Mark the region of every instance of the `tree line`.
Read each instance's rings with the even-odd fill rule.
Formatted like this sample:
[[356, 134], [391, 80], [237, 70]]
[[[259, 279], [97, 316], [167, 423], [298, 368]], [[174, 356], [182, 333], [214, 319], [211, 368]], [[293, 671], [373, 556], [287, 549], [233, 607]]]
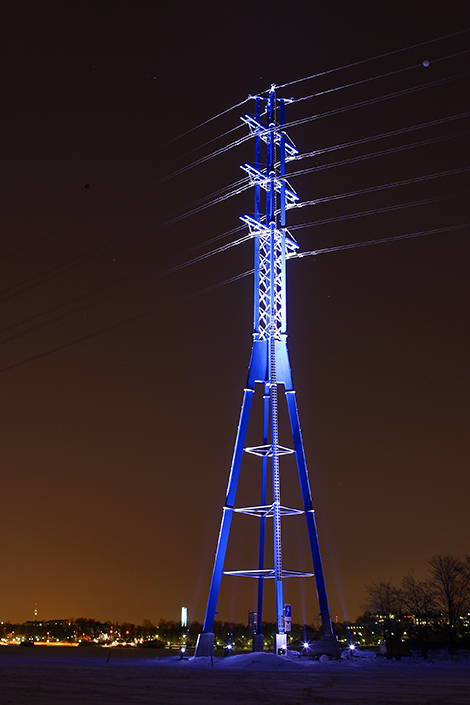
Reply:
[[413, 637], [417, 640], [423, 656], [427, 656], [431, 644], [445, 643], [450, 654], [455, 654], [459, 639], [468, 638], [469, 632], [470, 600], [470, 555], [463, 560], [456, 556], [448, 554], [436, 554], [428, 561], [429, 576], [423, 580], [416, 579], [412, 570], [403, 577], [400, 585], [393, 585], [390, 578], [387, 582], [381, 581], [366, 586], [366, 595], [365, 614], [357, 620], [365, 622], [375, 617], [380, 624], [388, 655], [399, 653], [402, 647], [405, 628], [407, 638]]
[[[126, 622], [101, 622], [92, 618], [79, 618], [62, 620], [38, 620], [17, 624], [6, 622], [0, 624], [0, 639], [41, 643], [55, 641], [86, 644], [95, 643], [103, 645], [118, 644], [138, 645], [156, 648], [176, 648], [183, 645], [193, 649], [203, 626], [199, 621], [191, 621], [188, 626], [184, 626], [178, 621], [161, 619], [157, 625], [147, 618], [139, 625]], [[223, 649], [228, 643], [239, 649], [250, 649], [252, 635], [246, 623], [225, 622], [215, 620], [213, 627], [216, 645]], [[292, 624], [291, 639], [306, 640], [320, 639], [321, 635], [321, 628], [310, 625]], [[263, 622], [263, 632], [268, 647], [277, 629], [276, 623]]]
[[[409, 645], [420, 648], [422, 655], [426, 657], [431, 647], [446, 645], [450, 654], [454, 654], [459, 643], [470, 648], [470, 555], [463, 560], [450, 554], [436, 554], [428, 561], [429, 577], [419, 581], [412, 570], [406, 574], [399, 585], [393, 585], [391, 579], [365, 585], [366, 596], [365, 611], [354, 623], [334, 623], [333, 629], [339, 640], [346, 643], [356, 641], [365, 646], [377, 646], [380, 639], [385, 643], [388, 657], [405, 654]], [[30, 621], [20, 624], [0, 623], [0, 639], [18, 639], [40, 641], [56, 640], [72, 642], [121, 643], [135, 644], [165, 648], [184, 644], [193, 647], [202, 628], [200, 622], [194, 621], [184, 628], [180, 622], [161, 619], [157, 626], [147, 619], [140, 625], [123, 622], [102, 622], [88, 618], [66, 620]], [[251, 634], [247, 624], [215, 621], [213, 629], [216, 643], [221, 646], [228, 643], [243, 649], [251, 648]], [[322, 626], [293, 623], [289, 641], [301, 643], [321, 638]], [[275, 623], [263, 623], [262, 629], [267, 649], [277, 628]]]

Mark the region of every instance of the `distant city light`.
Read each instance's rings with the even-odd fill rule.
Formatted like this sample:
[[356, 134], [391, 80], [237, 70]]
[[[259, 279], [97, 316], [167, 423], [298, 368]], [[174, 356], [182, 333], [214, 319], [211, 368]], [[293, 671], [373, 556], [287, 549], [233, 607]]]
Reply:
[[181, 626], [183, 627], [187, 627], [187, 607], [183, 606], [181, 609]]

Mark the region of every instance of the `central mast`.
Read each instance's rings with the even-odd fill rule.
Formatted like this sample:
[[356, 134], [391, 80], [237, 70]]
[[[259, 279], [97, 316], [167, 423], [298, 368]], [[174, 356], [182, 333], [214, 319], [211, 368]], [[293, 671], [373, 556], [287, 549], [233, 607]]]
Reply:
[[[258, 578], [257, 628], [253, 640], [253, 650], [263, 651], [264, 638], [262, 632], [264, 579], [274, 578], [277, 629], [273, 644], [275, 653], [285, 653], [287, 645], [283, 599], [283, 579], [287, 577], [310, 577], [314, 574], [283, 569], [281, 530], [281, 517], [298, 514], [305, 515], [317, 587], [325, 644], [322, 652], [337, 655], [337, 645], [332, 630], [308, 477], [287, 347], [286, 284], [286, 256], [299, 247], [286, 228], [286, 205], [298, 202], [298, 196], [288, 185], [285, 177], [286, 155], [292, 157], [299, 152], [287, 139], [283, 127], [285, 123], [285, 99], [278, 99], [273, 85], [267, 99], [255, 97], [255, 117], [248, 115], [242, 117], [255, 139], [255, 165], [245, 164], [241, 167], [248, 175], [255, 192], [254, 217], [247, 215], [241, 217], [254, 239], [255, 261], [253, 346], [228, 484], [204, 624], [196, 649], [196, 656], [212, 655], [214, 640], [212, 631], [222, 574]], [[233, 513], [243, 513], [259, 518], [259, 560], [257, 569], [225, 571], [224, 564]], [[244, 451], [261, 458], [261, 496], [259, 506], [234, 507], [242, 459]], [[286, 507], [281, 504], [280, 471], [280, 456], [295, 453], [304, 510]], [[264, 387], [262, 443], [254, 447], [244, 447], [252, 402], [257, 382]], [[279, 385], [284, 385], [294, 448], [285, 448], [279, 444], [278, 392]], [[265, 568], [265, 540], [266, 520], [273, 518], [273, 568]], [[267, 505], [268, 466], [271, 461], [272, 503]], [[261, 169], [261, 142], [266, 145], [266, 170]], [[261, 101], [266, 99], [266, 126], [261, 123]], [[261, 216], [261, 189], [266, 193], [266, 214]]]
[[[241, 167], [247, 172], [255, 186], [255, 214], [256, 226], [246, 215], [243, 219], [255, 236], [255, 293], [254, 348], [261, 357], [267, 356], [265, 363], [268, 375], [262, 375], [265, 386], [265, 400], [269, 400], [271, 444], [267, 444], [266, 428], [263, 448], [246, 449], [253, 453], [263, 452], [262, 493], [261, 504], [266, 504], [266, 478], [267, 460], [271, 455], [272, 473], [272, 509], [274, 544], [274, 570], [277, 634], [284, 635], [282, 568], [281, 513], [280, 489], [278, 400], [276, 353], [277, 343], [286, 341], [285, 268], [286, 249], [285, 210], [286, 199], [285, 162], [286, 146], [285, 133], [278, 129], [276, 123], [276, 113], [277, 103], [273, 86], [266, 103], [267, 130], [260, 123], [260, 98], [256, 98], [257, 118], [254, 122], [247, 116], [243, 118], [257, 138], [256, 154], [259, 155], [260, 140], [266, 141], [266, 175], [261, 173], [259, 161], [254, 169], [248, 165]], [[265, 517], [261, 517], [262, 527], [260, 534], [260, 561], [259, 570], [263, 570], [265, 527]], [[266, 192], [266, 212], [264, 226], [261, 221], [259, 203], [261, 186]], [[259, 577], [258, 624], [261, 630], [263, 585], [263, 577]], [[285, 100], [279, 100], [280, 128], [284, 123]], [[280, 176], [276, 172], [276, 148], [279, 144], [280, 166]], [[297, 195], [289, 189], [287, 194], [291, 202], [298, 200]], [[281, 230], [278, 226], [277, 196], [279, 195]], [[294, 249], [297, 245], [290, 239], [289, 246]], [[298, 152], [289, 145], [291, 155]], [[265, 426], [269, 418], [265, 412]]]

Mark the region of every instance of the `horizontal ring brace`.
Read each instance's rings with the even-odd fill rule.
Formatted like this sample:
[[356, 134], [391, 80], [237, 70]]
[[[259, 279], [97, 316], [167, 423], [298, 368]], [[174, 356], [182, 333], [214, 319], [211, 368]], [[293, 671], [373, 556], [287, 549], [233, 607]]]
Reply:
[[[273, 505], [266, 505], [264, 506], [258, 506], [234, 508], [233, 511], [237, 513], [241, 513], [253, 516], [262, 517], [268, 518], [273, 516]], [[299, 515], [304, 514], [304, 511], [299, 509], [286, 507], [287, 506], [279, 506], [280, 516]]]
[[[272, 457], [273, 453], [273, 449], [272, 445], [266, 445], [268, 446], [248, 447], [244, 448], [244, 451], [260, 457]], [[278, 446], [277, 449], [278, 455], [282, 455], [291, 454], [295, 453], [295, 450], [281, 446]]]
[[[275, 569], [269, 569], [259, 570], [253, 570], [229, 571], [223, 571], [223, 575], [230, 575], [240, 577], [267, 578], [275, 578]], [[298, 571], [281, 570], [281, 578], [300, 577], [314, 577], [314, 573]]]

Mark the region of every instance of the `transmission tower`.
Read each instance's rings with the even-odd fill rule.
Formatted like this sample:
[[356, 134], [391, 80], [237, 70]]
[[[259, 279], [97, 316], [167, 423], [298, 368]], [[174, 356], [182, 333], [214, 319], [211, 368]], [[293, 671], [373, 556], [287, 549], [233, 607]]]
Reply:
[[[254, 188], [254, 217], [246, 215], [240, 218], [248, 227], [254, 241], [254, 261], [255, 265], [253, 346], [236, 438], [203, 628], [197, 642], [196, 657], [213, 655], [214, 638], [213, 627], [222, 574], [249, 577], [258, 579], [258, 604], [256, 632], [253, 638], [253, 651], [262, 651], [264, 643], [262, 627], [264, 581], [269, 578], [274, 579], [277, 633], [274, 638], [274, 653], [285, 653], [287, 646], [283, 597], [283, 582], [285, 578], [315, 576], [323, 631], [322, 641], [317, 646], [318, 653], [338, 654], [338, 645], [332, 629], [310, 488], [287, 346], [286, 293], [286, 257], [298, 249], [298, 245], [286, 228], [286, 206], [299, 200], [285, 179], [286, 159], [299, 153], [284, 133], [286, 99], [278, 99], [273, 85], [267, 98], [255, 97], [255, 117], [246, 114], [242, 119], [255, 139], [255, 165], [241, 165]], [[233, 513], [243, 513], [259, 519], [259, 560], [257, 569], [224, 571], [224, 565]], [[314, 573], [285, 570], [282, 563], [281, 517], [304, 514], [314, 569]], [[260, 505], [236, 508], [235, 500], [244, 452], [261, 457], [261, 490]], [[280, 457], [291, 452], [295, 455], [304, 509], [295, 509], [282, 505], [280, 487]], [[244, 447], [256, 383], [263, 389], [263, 410], [262, 443], [253, 447]], [[284, 388], [292, 436], [293, 448], [279, 445], [278, 394], [281, 384]], [[273, 567], [265, 568], [266, 519], [273, 519]], [[271, 469], [271, 503], [267, 504], [268, 468]], [[261, 216], [261, 190], [266, 192], [266, 212]], [[261, 169], [261, 148], [263, 144], [266, 152], [266, 169]], [[261, 107], [266, 101], [266, 127], [261, 122]]]

